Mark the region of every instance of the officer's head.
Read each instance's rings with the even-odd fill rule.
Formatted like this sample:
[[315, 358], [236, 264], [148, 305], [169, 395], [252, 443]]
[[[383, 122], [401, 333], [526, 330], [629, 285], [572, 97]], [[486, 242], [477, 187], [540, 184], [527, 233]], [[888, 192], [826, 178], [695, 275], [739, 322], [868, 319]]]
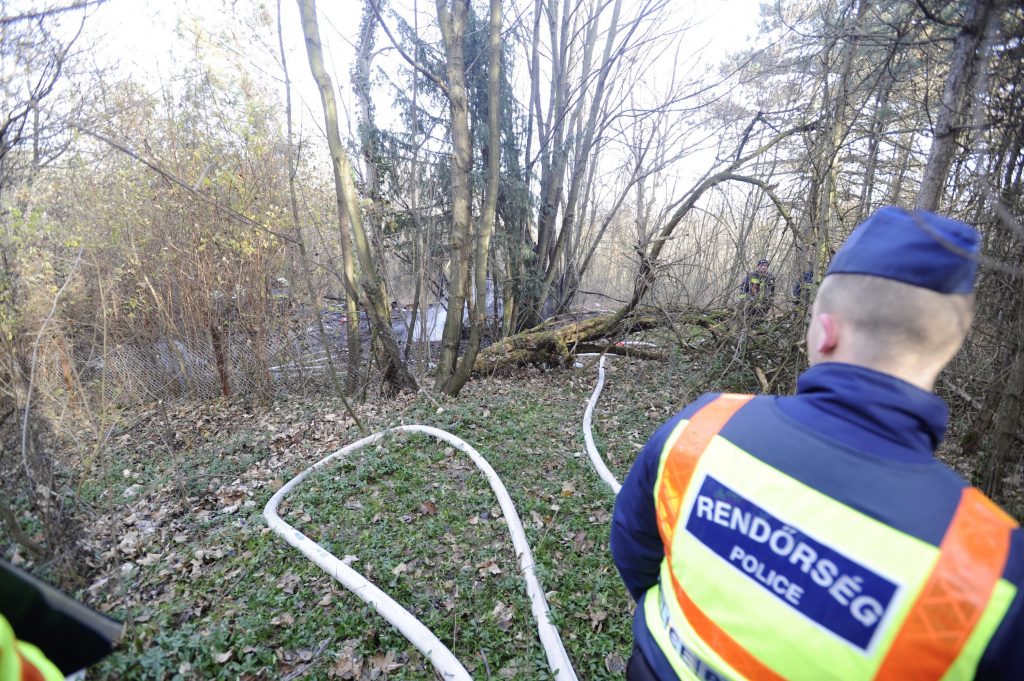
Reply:
[[963, 342], [973, 317], [973, 284], [977, 266], [978, 235], [973, 228], [950, 219], [922, 211], [912, 213], [888, 206], [879, 210], [854, 231], [832, 261], [816, 297], [807, 336], [810, 364], [831, 361], [860, 365], [888, 373], [930, 390], [939, 372], [951, 360]]
[[769, 261], [766, 259], [760, 259], [757, 264], [757, 270], [759, 274], [763, 275], [767, 274], [769, 266]]

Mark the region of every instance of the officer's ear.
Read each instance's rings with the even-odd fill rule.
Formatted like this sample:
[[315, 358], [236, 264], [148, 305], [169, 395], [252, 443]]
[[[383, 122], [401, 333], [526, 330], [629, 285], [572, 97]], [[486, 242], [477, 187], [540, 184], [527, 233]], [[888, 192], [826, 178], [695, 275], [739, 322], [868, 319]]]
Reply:
[[837, 348], [839, 337], [839, 325], [836, 316], [830, 313], [822, 312], [813, 315], [811, 322], [812, 328], [809, 337], [809, 342], [813, 351], [819, 355], [829, 355]]

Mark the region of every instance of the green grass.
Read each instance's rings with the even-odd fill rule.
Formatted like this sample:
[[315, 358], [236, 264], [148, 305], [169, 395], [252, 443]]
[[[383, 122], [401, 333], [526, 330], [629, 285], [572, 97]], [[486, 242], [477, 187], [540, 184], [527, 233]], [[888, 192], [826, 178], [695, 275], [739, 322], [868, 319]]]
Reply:
[[[99, 679], [282, 678], [435, 679], [433, 668], [388, 623], [267, 528], [260, 512], [275, 489], [314, 462], [360, 437], [337, 400], [325, 398], [259, 404], [234, 401], [182, 406], [171, 411], [166, 425], [157, 412], [149, 412], [97, 461], [78, 495], [93, 509], [88, 524], [94, 582], [77, 596], [127, 623], [126, 634], [117, 651], [89, 673]], [[281, 504], [281, 517], [338, 556], [356, 556], [353, 566], [417, 616], [448, 646], [476, 679], [544, 679], [551, 678], [505, 524], [487, 481], [466, 455], [423, 435], [390, 436], [312, 475]], [[580, 679], [619, 678], [631, 646], [632, 604], [614, 568], [607, 546], [613, 498], [584, 453], [581, 418], [597, 377], [596, 362], [580, 370], [523, 370], [516, 375], [471, 381], [457, 400], [404, 397], [385, 403], [357, 406], [369, 431], [416, 422], [443, 428], [468, 441], [490, 462], [507, 487], [522, 520], [552, 615]], [[622, 481], [646, 438], [669, 417], [704, 391], [756, 391], [754, 372], [711, 335], [684, 332], [696, 351], [657, 362], [609, 356], [605, 389], [594, 415], [594, 437], [611, 471]], [[657, 331], [648, 337], [672, 347], [675, 336]]]
[[[274, 489], [311, 463], [359, 437], [337, 404], [325, 399], [296, 405], [280, 402], [269, 409], [230, 403], [171, 413], [174, 446], [165, 447], [167, 429], [155, 422], [145, 424], [106, 459], [82, 494], [103, 514], [96, 541], [107, 548], [105, 581], [79, 595], [128, 623], [124, 643], [92, 673], [95, 678], [277, 678], [300, 669], [313, 678], [373, 678], [434, 679], [434, 669], [385, 621], [266, 528], [260, 511]], [[280, 507], [282, 517], [338, 556], [355, 555], [353, 566], [424, 621], [478, 679], [551, 679], [505, 523], [485, 478], [464, 454], [423, 435], [390, 436], [309, 477]], [[524, 525], [551, 611], [580, 679], [609, 678], [630, 652], [632, 603], [618, 578], [607, 547], [613, 497], [591, 468], [583, 447], [580, 418], [597, 376], [591, 371], [526, 371], [514, 377], [475, 381], [440, 411], [424, 397], [391, 405], [362, 405], [360, 414], [371, 430], [402, 423], [434, 424], [468, 441], [491, 463], [508, 488]], [[598, 439], [614, 472], [622, 478], [643, 441], [681, 399], [671, 380], [684, 365], [611, 358], [608, 384], [595, 418]], [[122, 494], [134, 484], [135, 496]]]
[[[260, 512], [275, 489], [312, 463], [360, 437], [337, 400], [324, 398], [258, 404], [235, 400], [172, 408], [166, 425], [158, 412], [148, 412], [97, 461], [78, 495], [92, 509], [87, 522], [93, 584], [76, 595], [126, 623], [126, 634], [117, 651], [89, 673], [95, 679], [266, 679], [288, 676], [322, 679], [435, 679], [433, 668], [388, 623], [267, 528]], [[478, 679], [544, 679], [551, 678], [505, 524], [484, 476], [464, 454], [423, 435], [390, 436], [312, 475], [281, 504], [281, 517], [338, 556], [356, 556], [353, 566], [420, 618]], [[580, 679], [619, 678], [631, 646], [632, 603], [618, 577], [607, 546], [614, 499], [584, 454], [581, 417], [597, 378], [596, 362], [580, 370], [523, 370], [511, 376], [471, 381], [457, 400], [404, 397], [385, 403], [357, 405], [369, 431], [411, 422], [437, 426], [465, 439], [487, 458], [506, 485], [520, 515], [555, 622]], [[609, 356], [605, 390], [594, 414], [595, 438], [609, 468], [622, 481], [646, 438], [670, 416], [704, 391], [756, 391], [756, 377], [719, 339], [684, 333], [696, 351], [655, 362]], [[661, 331], [663, 347], [676, 337]]]

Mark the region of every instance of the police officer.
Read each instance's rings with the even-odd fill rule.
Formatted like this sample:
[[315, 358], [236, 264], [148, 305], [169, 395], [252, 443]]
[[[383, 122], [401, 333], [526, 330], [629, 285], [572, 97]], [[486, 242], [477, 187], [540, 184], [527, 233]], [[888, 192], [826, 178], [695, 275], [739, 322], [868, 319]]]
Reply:
[[629, 679], [1024, 679], [1024, 537], [1019, 526], [992, 502], [932, 456], [946, 429], [947, 408], [932, 391], [937, 375], [960, 348], [972, 318], [978, 235], [970, 226], [934, 214], [882, 208], [858, 227], [834, 258], [817, 293], [806, 338], [811, 367], [800, 376], [794, 397], [705, 394], [661, 427], [644, 446], [618, 497], [612, 523], [611, 549], [621, 576], [637, 604], [633, 627], [635, 643], [627, 674]]
[[806, 307], [810, 301], [813, 290], [813, 270], [808, 270], [804, 272], [799, 280], [795, 282], [792, 288], [792, 302], [794, 306], [802, 306]]
[[771, 307], [775, 292], [775, 275], [769, 271], [769, 261], [765, 258], [758, 261], [756, 270], [747, 274], [740, 288], [740, 299], [750, 305], [751, 313], [756, 316], [765, 316]]

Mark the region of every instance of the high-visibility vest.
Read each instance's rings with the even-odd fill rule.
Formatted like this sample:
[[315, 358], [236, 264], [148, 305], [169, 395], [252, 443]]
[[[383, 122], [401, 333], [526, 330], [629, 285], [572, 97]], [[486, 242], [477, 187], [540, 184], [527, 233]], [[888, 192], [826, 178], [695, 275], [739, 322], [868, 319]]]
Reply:
[[0, 615], [0, 681], [63, 681], [64, 676], [54, 664], [50, 662], [36, 646], [16, 640], [13, 630], [5, 618]]
[[643, 598], [644, 622], [680, 679], [973, 679], [980, 658], [1018, 591], [1003, 576], [1015, 522], [976, 489], [965, 488], [939, 546], [906, 534], [791, 477], [717, 434], [751, 396], [722, 395], [676, 426], [662, 449], [654, 492], [657, 522], [665, 550], [659, 581]]
[[774, 292], [775, 277], [771, 273], [763, 275], [755, 271], [749, 274], [741, 288], [740, 299], [744, 300], [749, 299], [763, 301], [772, 297]]

